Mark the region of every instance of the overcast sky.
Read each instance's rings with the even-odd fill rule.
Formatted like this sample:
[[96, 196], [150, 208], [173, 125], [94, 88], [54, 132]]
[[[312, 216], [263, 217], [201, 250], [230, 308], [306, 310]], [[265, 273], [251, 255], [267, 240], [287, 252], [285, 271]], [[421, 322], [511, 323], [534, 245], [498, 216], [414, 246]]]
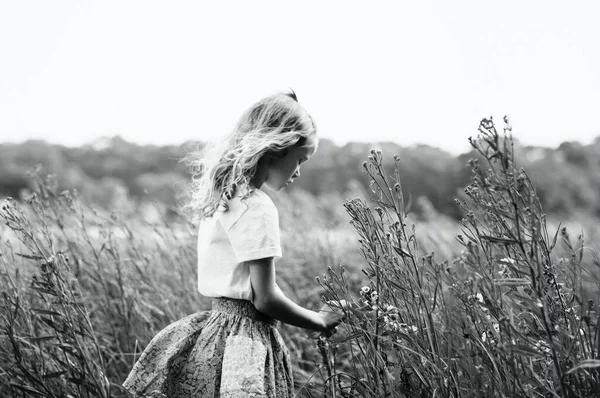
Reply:
[[132, 1], [0, 0], [0, 142], [16, 142], [35, 137], [67, 145], [80, 145], [104, 136], [119, 136], [138, 143], [177, 144], [189, 139], [207, 140], [229, 131], [245, 108], [263, 96], [290, 86], [316, 121], [321, 135], [337, 142], [390, 140], [405, 146], [423, 142], [458, 154], [469, 149], [467, 138], [475, 134], [480, 118], [493, 114], [499, 123], [505, 113], [511, 117], [515, 137], [525, 144], [555, 147], [563, 141], [574, 140], [587, 144], [600, 134], [600, 30], [598, 1], [359, 1]]

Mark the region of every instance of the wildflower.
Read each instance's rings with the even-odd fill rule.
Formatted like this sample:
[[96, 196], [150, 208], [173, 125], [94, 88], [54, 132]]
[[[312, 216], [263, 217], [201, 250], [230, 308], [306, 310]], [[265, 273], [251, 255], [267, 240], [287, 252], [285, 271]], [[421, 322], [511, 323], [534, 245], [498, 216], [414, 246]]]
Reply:
[[499, 260], [502, 263], [514, 265], [516, 261], [510, 258], [506, 257]]
[[371, 291], [371, 288], [368, 286], [363, 286], [360, 291], [360, 295], [364, 298], [367, 298], [367, 295], [368, 297]]
[[372, 306], [376, 305], [378, 299], [378, 295], [377, 291], [372, 291], [370, 295], [370, 303]]
[[386, 313], [390, 320], [394, 321], [398, 320], [399, 316], [398, 314], [398, 310], [395, 306], [389, 305], [388, 305], [386, 309]]
[[468, 301], [474, 302], [476, 301], [480, 303], [484, 303], [483, 295], [479, 292], [474, 295], [471, 295], [467, 297]]
[[537, 299], [536, 302], [536, 306], [542, 308], [543, 306], [543, 304], [540, 299]]

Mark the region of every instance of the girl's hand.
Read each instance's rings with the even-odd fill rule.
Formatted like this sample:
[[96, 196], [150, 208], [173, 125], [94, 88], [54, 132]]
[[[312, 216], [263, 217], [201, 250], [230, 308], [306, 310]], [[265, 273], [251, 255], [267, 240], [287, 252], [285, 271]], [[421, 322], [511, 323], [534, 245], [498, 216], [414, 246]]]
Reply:
[[347, 308], [347, 304], [344, 299], [339, 304], [337, 303], [329, 302], [323, 305], [318, 313], [322, 320], [323, 331], [322, 329], [321, 332], [332, 334], [332, 330], [338, 325], [342, 322], [345, 317], [344, 313], [341, 310], [341, 308]]

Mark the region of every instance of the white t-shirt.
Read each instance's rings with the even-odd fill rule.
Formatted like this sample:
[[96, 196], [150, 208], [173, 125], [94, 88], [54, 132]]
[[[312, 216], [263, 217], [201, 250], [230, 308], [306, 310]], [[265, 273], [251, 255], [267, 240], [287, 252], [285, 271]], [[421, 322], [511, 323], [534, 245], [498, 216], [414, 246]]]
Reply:
[[202, 220], [199, 225], [198, 244], [198, 291], [203, 295], [209, 297], [226, 297], [253, 301], [249, 270], [249, 266], [244, 262], [261, 258], [282, 256], [280, 243], [278, 211], [271, 199], [265, 192], [256, 189], [246, 200], [241, 200], [238, 193], [228, 203], [228, 211], [216, 211], [213, 216]]

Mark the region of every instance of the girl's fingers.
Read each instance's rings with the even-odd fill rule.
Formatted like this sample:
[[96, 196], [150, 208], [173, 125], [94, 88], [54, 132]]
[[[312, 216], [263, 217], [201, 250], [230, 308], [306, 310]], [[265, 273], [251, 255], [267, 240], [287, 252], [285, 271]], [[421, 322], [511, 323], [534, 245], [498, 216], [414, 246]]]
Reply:
[[327, 305], [332, 306], [336, 308], [340, 308], [346, 310], [348, 310], [349, 309], [351, 305], [345, 300], [343, 299], [338, 301], [334, 300], [327, 301]]
[[335, 334], [338, 330], [337, 326], [332, 329], [326, 332], [322, 332], [321, 335], [327, 338], [331, 337], [334, 333]]

